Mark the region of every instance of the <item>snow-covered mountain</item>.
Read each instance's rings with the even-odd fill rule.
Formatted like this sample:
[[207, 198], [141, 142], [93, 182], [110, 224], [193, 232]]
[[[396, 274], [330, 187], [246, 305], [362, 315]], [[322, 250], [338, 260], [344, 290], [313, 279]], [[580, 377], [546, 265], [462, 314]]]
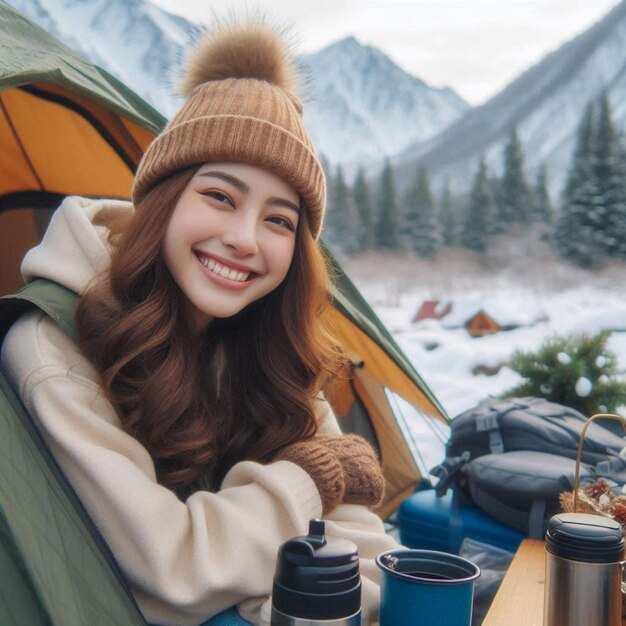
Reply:
[[461, 116], [470, 106], [450, 88], [436, 89], [404, 71], [376, 48], [362, 45], [352, 36], [331, 45], [316, 53], [301, 58], [310, 71], [312, 99], [305, 108], [305, 119], [320, 151], [333, 163], [364, 162], [395, 154], [417, 141], [423, 141], [437, 134]]
[[[309, 76], [308, 102], [305, 108], [307, 121], [318, 150], [332, 162], [363, 162], [399, 152], [413, 142], [425, 140], [442, 130], [464, 112], [469, 106], [451, 89], [435, 89], [403, 71], [380, 51], [360, 44], [352, 37], [300, 59]], [[179, 101], [172, 96], [177, 84], [184, 53], [199, 28], [185, 19], [168, 13], [146, 0], [8, 0], [11, 5], [77, 52], [109, 71], [168, 117], [178, 108]]]
[[424, 143], [415, 144], [394, 159], [399, 178], [406, 180], [414, 173], [417, 162], [428, 165], [433, 180], [440, 183], [446, 178], [458, 190], [468, 189], [477, 169], [480, 156], [484, 155], [490, 171], [499, 173], [502, 165], [502, 153], [512, 127], [516, 127], [525, 151], [528, 174], [532, 177], [543, 162], [547, 165], [552, 193], [560, 193], [566, 176], [583, 112], [589, 102], [597, 99], [605, 89], [611, 103], [615, 121], [620, 128], [626, 129], [626, 0], [624, 0], [600, 21], [583, 33], [543, 59], [484, 105], [470, 111], [438, 136]]
[[8, 0], [9, 4], [74, 50], [108, 71], [127, 85], [165, 115], [171, 115], [179, 104], [173, 95], [177, 86], [177, 73], [186, 48], [198, 28], [184, 19], [166, 12], [146, 0]]

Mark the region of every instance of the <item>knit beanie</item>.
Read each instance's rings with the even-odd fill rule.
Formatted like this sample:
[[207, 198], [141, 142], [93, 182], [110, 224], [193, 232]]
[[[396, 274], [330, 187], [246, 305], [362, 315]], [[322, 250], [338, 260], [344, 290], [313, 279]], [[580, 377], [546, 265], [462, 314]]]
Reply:
[[133, 203], [137, 204], [159, 181], [181, 169], [209, 162], [241, 162], [263, 167], [290, 184], [300, 194], [313, 238], [319, 238], [326, 199], [326, 185], [324, 173], [302, 119], [302, 103], [297, 94], [301, 77], [285, 43], [274, 29], [264, 25], [256, 24], [221, 27], [206, 35], [190, 56], [182, 86], [186, 100], [182, 107], [146, 150], [137, 169], [132, 192]]

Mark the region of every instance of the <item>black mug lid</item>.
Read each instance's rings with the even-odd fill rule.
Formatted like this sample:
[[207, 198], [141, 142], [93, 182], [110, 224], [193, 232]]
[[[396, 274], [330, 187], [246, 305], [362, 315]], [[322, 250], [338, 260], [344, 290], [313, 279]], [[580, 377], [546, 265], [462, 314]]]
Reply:
[[279, 555], [289, 563], [296, 566], [323, 567], [328, 568], [353, 563], [358, 559], [357, 547], [353, 542], [346, 539], [325, 536], [325, 522], [316, 518], [309, 521], [309, 535], [302, 537], [296, 537], [284, 543], [279, 550]]
[[286, 542], [279, 547], [273, 590], [273, 606], [286, 615], [307, 619], [334, 619], [354, 615], [360, 608], [361, 587], [357, 546], [352, 542], [345, 539], [325, 536], [325, 525], [323, 520], [310, 520], [309, 533], [306, 537], [297, 537]]
[[624, 554], [624, 538], [621, 525], [612, 519], [597, 515], [578, 513], [562, 513], [551, 517], [546, 535], [546, 547], [547, 551], [559, 557], [571, 560], [593, 563], [608, 563], [622, 561]]

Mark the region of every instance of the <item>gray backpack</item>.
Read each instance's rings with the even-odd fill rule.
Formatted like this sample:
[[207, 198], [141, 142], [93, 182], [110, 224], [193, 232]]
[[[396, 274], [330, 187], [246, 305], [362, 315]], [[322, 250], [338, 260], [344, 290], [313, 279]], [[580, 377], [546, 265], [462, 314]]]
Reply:
[[[582, 429], [586, 422], [585, 416], [571, 408], [539, 398], [524, 397], [504, 400], [486, 400], [452, 420], [445, 461], [430, 472], [439, 479], [436, 489], [441, 496], [451, 487], [455, 487], [455, 495], [461, 503], [468, 498], [496, 519], [534, 538], [543, 538], [549, 518], [560, 510], [558, 499], [560, 492], [573, 489], [577, 450]], [[584, 442], [580, 476], [582, 481], [604, 477], [620, 484], [626, 483], [626, 439], [616, 432], [595, 423], [588, 430]]]

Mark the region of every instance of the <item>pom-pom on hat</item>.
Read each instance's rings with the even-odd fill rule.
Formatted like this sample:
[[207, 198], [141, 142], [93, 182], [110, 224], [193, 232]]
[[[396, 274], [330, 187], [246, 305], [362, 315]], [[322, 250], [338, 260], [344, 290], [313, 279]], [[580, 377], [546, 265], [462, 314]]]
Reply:
[[191, 55], [182, 84], [182, 90], [187, 99], [183, 106], [146, 150], [137, 169], [132, 192], [133, 202], [137, 204], [153, 186], [165, 177], [187, 167], [213, 161], [243, 162], [266, 168], [285, 180], [300, 194], [313, 238], [319, 238], [326, 199], [326, 185], [324, 173], [302, 119], [302, 104], [296, 92], [300, 83], [300, 76], [287, 47], [276, 31], [264, 24], [224, 26], [205, 36]]

